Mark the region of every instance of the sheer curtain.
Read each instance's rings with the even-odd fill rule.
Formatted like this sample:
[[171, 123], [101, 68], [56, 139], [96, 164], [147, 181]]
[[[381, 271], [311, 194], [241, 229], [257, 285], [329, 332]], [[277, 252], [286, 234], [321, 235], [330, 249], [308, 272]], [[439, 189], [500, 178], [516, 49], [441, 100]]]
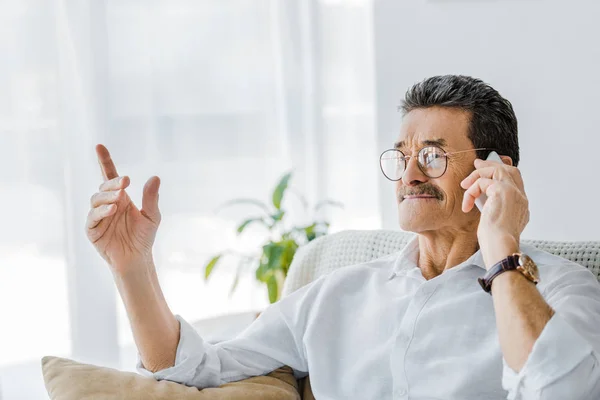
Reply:
[[[333, 230], [375, 228], [381, 225], [377, 194], [377, 150], [375, 146], [371, 5], [369, 1], [189, 0], [90, 0], [86, 1], [0, 0], [0, 24], [0, 201], [4, 210], [0, 233], [0, 301], [4, 323], [0, 333], [0, 392], [7, 398], [44, 398], [38, 358], [49, 353], [116, 367], [131, 363], [132, 340], [129, 325], [106, 266], [86, 240], [83, 227], [91, 196], [101, 181], [93, 149], [94, 143], [105, 143], [112, 152], [120, 173], [132, 177], [131, 197], [139, 203], [144, 182], [151, 174], [162, 177], [160, 205], [164, 216], [155, 245], [156, 263], [165, 294], [173, 311], [192, 321], [212, 316], [260, 309], [268, 304], [266, 291], [253, 280], [251, 271], [246, 270], [233, 297], [228, 292], [237, 267], [236, 259], [227, 260], [205, 284], [201, 267], [212, 253], [231, 247], [241, 252], [254, 252], [265, 235], [258, 227], [241, 239], [233, 234], [238, 220], [258, 211], [242, 205], [215, 213], [217, 206], [232, 198], [253, 197], [266, 201], [278, 177], [293, 169], [292, 187], [313, 203], [328, 197], [343, 202], [344, 210], [326, 210]], [[286, 200], [293, 219], [302, 224], [306, 217], [298, 200], [292, 196]]]

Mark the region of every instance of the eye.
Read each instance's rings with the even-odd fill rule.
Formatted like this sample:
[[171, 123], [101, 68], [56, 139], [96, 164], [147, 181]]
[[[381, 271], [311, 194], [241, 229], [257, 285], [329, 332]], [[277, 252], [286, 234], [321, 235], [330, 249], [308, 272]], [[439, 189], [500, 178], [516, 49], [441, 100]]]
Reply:
[[434, 167], [443, 162], [443, 160], [444, 156], [440, 154], [433, 154], [428, 158], [427, 165], [430, 166]]
[[444, 155], [439, 149], [435, 148], [428, 148], [427, 150], [423, 152], [422, 157], [422, 161], [423, 165], [427, 167], [430, 166], [436, 166], [439, 162], [443, 161]]

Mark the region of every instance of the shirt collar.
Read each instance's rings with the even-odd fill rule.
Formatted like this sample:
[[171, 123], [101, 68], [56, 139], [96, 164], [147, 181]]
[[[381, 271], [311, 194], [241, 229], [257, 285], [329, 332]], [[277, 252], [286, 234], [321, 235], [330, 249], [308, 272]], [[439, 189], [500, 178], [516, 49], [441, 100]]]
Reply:
[[417, 260], [419, 252], [418, 240], [418, 236], [414, 235], [408, 242], [400, 252], [397, 257], [394, 263], [392, 270], [388, 279], [391, 279], [403, 271], [407, 271], [413, 268], [418, 268], [417, 264]]
[[[418, 236], [414, 235], [399, 253], [394, 263], [392, 270], [388, 279], [391, 279], [399, 274], [414, 268], [418, 268], [417, 261], [419, 253], [419, 247]], [[468, 265], [472, 265], [480, 268], [486, 270], [481, 251], [480, 249], [464, 262], [452, 268], [462, 268]]]

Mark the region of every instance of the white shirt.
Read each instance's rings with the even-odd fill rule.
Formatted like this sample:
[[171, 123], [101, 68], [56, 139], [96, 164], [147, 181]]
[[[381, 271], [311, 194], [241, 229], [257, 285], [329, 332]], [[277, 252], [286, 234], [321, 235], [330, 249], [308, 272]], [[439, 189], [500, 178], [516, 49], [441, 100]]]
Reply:
[[477, 252], [467, 261], [430, 280], [424, 279], [417, 265], [418, 243], [416, 237], [401, 252], [366, 263], [342, 268], [325, 275], [270, 306], [244, 331], [234, 339], [211, 345], [205, 342], [189, 324], [179, 317], [181, 334], [174, 366], [152, 374], [138, 363], [139, 371], [160, 380], [164, 379], [202, 388], [266, 374], [284, 365], [291, 366], [297, 379], [310, 373], [312, 391], [316, 399], [413, 399], [417, 400], [448, 399], [472, 400], [503, 399], [600, 399], [600, 286], [594, 275], [584, 267], [528, 246], [522, 246], [522, 251], [530, 255], [539, 267], [541, 280], [537, 287], [556, 313], [547, 324], [535, 344], [524, 367], [517, 375], [504, 362], [499, 343], [492, 297], [483, 291], [476, 279], [485, 273], [481, 253]]

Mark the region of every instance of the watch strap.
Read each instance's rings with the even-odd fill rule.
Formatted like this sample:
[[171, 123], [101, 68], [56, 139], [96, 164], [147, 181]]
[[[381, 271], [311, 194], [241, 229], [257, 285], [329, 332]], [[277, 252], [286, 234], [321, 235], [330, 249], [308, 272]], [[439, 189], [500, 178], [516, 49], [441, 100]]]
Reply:
[[491, 288], [493, 280], [498, 276], [503, 273], [509, 271], [518, 269], [519, 263], [519, 255], [511, 255], [496, 263], [493, 267], [488, 270], [484, 276], [478, 279], [479, 284], [480, 284], [484, 291], [491, 294]]

